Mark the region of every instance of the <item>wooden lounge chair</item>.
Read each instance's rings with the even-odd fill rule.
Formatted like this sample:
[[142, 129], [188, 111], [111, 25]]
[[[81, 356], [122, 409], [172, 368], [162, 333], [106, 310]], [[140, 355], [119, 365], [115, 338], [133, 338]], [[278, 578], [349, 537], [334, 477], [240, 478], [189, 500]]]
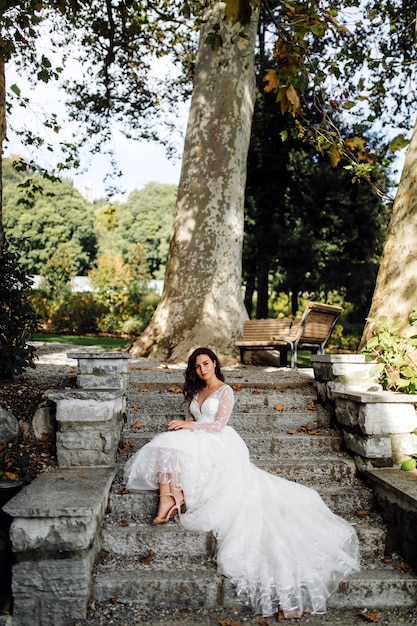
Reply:
[[310, 302], [301, 318], [293, 321], [289, 319], [257, 319], [245, 321], [243, 331], [242, 339], [234, 344], [240, 349], [240, 359], [243, 364], [244, 352], [248, 350], [275, 350], [280, 352], [280, 364], [287, 366], [288, 351], [291, 351], [291, 368], [295, 369], [297, 361], [297, 348], [307, 349], [314, 353], [323, 354], [343, 308], [320, 303]]
[[248, 350], [278, 350], [280, 353], [280, 364], [287, 363], [288, 346], [282, 343], [281, 339], [274, 341], [273, 336], [285, 337], [289, 334], [291, 326], [291, 319], [252, 319], [244, 322], [242, 339], [234, 344], [240, 349], [240, 359], [243, 364], [244, 352]]
[[324, 354], [324, 351], [329, 341], [334, 328], [343, 310], [341, 307], [334, 306], [315, 302], [310, 302], [305, 311], [301, 319], [294, 321], [288, 334], [286, 335], [273, 335], [274, 342], [278, 342], [287, 347], [291, 352], [291, 369], [296, 368], [297, 360], [297, 352], [298, 348], [310, 350], [313, 353]]

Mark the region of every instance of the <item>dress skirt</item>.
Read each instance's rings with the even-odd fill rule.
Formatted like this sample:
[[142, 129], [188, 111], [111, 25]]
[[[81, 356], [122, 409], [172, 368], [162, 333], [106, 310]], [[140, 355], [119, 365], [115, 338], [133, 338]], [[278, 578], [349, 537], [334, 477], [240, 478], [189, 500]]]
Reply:
[[327, 598], [350, 573], [358, 570], [358, 539], [351, 525], [331, 512], [315, 490], [268, 473], [250, 463], [248, 447], [232, 427], [226, 426], [218, 433], [199, 430], [183, 429], [159, 434], [132, 457], [125, 466], [126, 487], [129, 491], [158, 489], [159, 478], [165, 475], [181, 485], [185, 498], [187, 510], [181, 517], [181, 524], [185, 529], [202, 532], [212, 531], [217, 540], [216, 560], [219, 572], [230, 578], [237, 591], [256, 612], [268, 617], [280, 610], [287, 617], [299, 616], [302, 612], [325, 613]]

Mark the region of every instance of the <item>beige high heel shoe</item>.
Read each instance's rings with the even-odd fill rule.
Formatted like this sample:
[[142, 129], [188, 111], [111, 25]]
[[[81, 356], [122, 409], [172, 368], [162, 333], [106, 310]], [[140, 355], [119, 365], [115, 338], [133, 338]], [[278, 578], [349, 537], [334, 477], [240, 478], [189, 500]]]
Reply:
[[184, 494], [181, 488], [177, 487], [171, 487], [171, 494], [175, 501], [175, 507], [178, 513], [178, 516], [180, 520], [181, 514], [185, 513], [186, 509]]
[[174, 499], [174, 503], [172, 505], [168, 510], [164, 518], [157, 515], [152, 521], [152, 525], [164, 524], [169, 522], [170, 520], [174, 518], [177, 513], [178, 509], [176, 501], [175, 496], [171, 494], [161, 494], [158, 498], [162, 498], [166, 497]]

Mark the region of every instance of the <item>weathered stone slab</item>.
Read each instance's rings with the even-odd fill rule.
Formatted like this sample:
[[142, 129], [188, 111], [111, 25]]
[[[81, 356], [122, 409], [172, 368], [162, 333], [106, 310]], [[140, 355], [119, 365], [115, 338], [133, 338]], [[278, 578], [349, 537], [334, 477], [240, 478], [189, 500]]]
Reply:
[[72, 351], [67, 354], [68, 358], [73, 358], [78, 360], [78, 373], [83, 374], [102, 374], [128, 372], [129, 370], [129, 362], [131, 355], [126, 352], [112, 352], [108, 351], [92, 352], [80, 352]]
[[417, 436], [413, 433], [403, 433], [401, 434], [392, 434], [391, 438], [393, 453], [394, 458], [395, 462], [400, 463], [407, 457], [417, 453]]
[[19, 426], [18, 421], [14, 415], [2, 407], [0, 405], [0, 443], [7, 443], [15, 438], [18, 434], [19, 430]]
[[10, 538], [12, 542], [14, 551], [21, 552], [31, 550], [51, 551], [52, 550], [61, 551], [84, 550], [90, 547], [99, 528], [97, 514], [87, 517], [35, 518], [15, 518], [10, 531]]
[[394, 403], [368, 403], [360, 407], [358, 419], [358, 425], [365, 434], [382, 434], [409, 433], [417, 428], [417, 416], [414, 408], [414, 404], [409, 404], [393, 402]]
[[347, 448], [353, 452], [367, 458], [388, 458], [392, 456], [392, 446], [390, 437], [365, 437], [349, 432], [344, 432], [343, 437]]
[[42, 518], [75, 517], [87, 517], [98, 514], [103, 515], [107, 502], [107, 495], [115, 474], [115, 470], [108, 468], [83, 468], [81, 469], [60, 469], [52, 472], [39, 475], [33, 482], [26, 486], [3, 507], [4, 511], [14, 518]]
[[55, 432], [56, 426], [55, 407], [49, 404], [45, 404], [38, 407], [32, 420], [32, 426], [34, 434], [37, 439], [41, 439], [44, 434], [51, 434]]
[[57, 403], [56, 418], [59, 424], [67, 422], [74, 423], [87, 423], [104, 422], [113, 419], [115, 415], [122, 415], [123, 411], [123, 393], [119, 390], [97, 389], [92, 390], [70, 389], [69, 390], [55, 391], [48, 393], [48, 398]]
[[400, 552], [408, 564], [415, 568], [417, 567], [417, 543], [415, 539], [415, 532], [417, 524], [417, 470], [407, 472], [394, 468], [382, 468], [380, 469], [367, 471], [365, 476], [372, 481], [374, 493], [380, 508], [381, 513], [388, 527], [391, 545]]

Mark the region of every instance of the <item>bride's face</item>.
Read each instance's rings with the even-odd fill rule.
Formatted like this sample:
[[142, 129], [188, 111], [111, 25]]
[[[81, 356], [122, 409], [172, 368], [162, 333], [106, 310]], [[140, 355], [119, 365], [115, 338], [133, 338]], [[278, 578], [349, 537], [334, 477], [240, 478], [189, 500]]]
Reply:
[[207, 383], [210, 380], [215, 376], [215, 366], [216, 364], [208, 355], [202, 354], [197, 356], [196, 360], [195, 369], [198, 377]]

